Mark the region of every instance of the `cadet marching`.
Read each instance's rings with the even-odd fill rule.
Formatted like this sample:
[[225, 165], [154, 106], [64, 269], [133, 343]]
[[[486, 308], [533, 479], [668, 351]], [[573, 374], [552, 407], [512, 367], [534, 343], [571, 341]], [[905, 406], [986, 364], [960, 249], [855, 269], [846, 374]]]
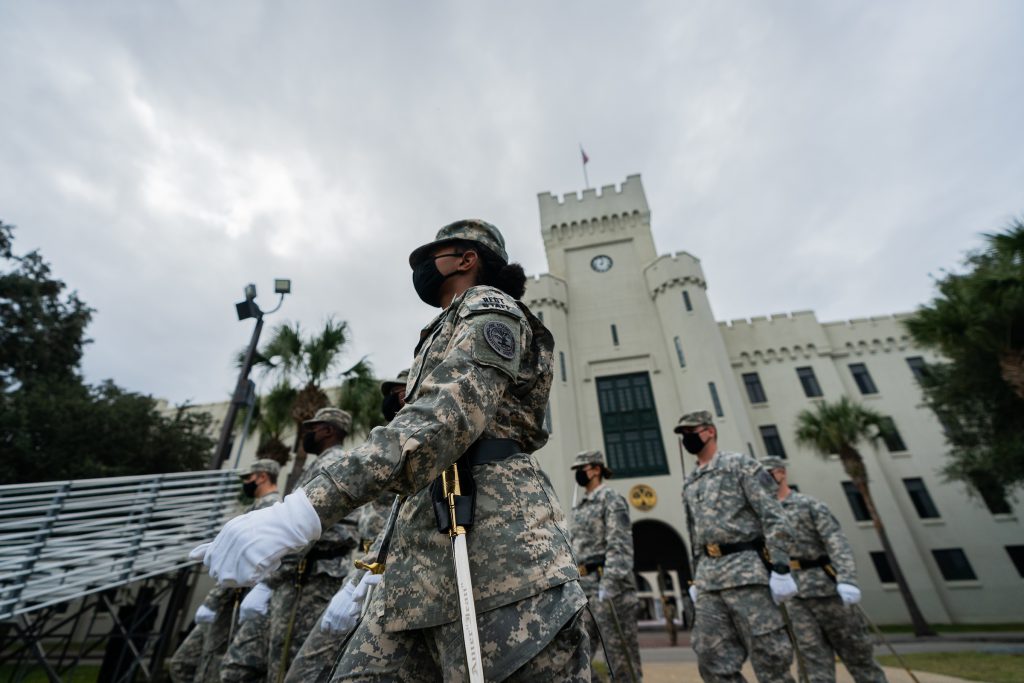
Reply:
[[[363, 444], [343, 449], [352, 417], [338, 408], [326, 407], [304, 425], [303, 446], [317, 458], [307, 466], [296, 489], [279, 502], [276, 492], [277, 462], [260, 460], [243, 477], [247, 492], [258, 499], [252, 510], [228, 522], [216, 538], [193, 551], [218, 583], [196, 615], [196, 627], [169, 662], [173, 681], [591, 681], [591, 658], [604, 658], [615, 681], [643, 681], [631, 524], [626, 499], [603, 484], [613, 474], [600, 450], [583, 451], [572, 465], [579, 489], [567, 514], [534, 454], [548, 439], [543, 423], [552, 377], [554, 339], [542, 322], [521, 301], [526, 278], [519, 264], [510, 263], [501, 231], [483, 220], [462, 220], [446, 226], [408, 257], [417, 296], [441, 312], [421, 331], [409, 371], [380, 385], [387, 424], [374, 429]], [[793, 681], [794, 652], [801, 680], [834, 681], [837, 653], [858, 682], [886, 680], [871, 654], [849, 545], [826, 506], [787, 488], [784, 461], [757, 462], [751, 456], [720, 450], [711, 413], [699, 410], [680, 417], [676, 430], [695, 463], [683, 483], [694, 578], [688, 596], [696, 606], [692, 642], [704, 681], [741, 682], [740, 666], [749, 658], [760, 682]]]

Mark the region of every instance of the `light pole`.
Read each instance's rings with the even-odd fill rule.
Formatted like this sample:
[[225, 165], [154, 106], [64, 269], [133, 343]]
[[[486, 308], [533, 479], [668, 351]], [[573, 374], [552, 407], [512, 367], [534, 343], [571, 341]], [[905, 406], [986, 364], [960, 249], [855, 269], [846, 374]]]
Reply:
[[245, 300], [236, 303], [236, 312], [239, 320], [255, 318], [256, 322], [239, 374], [234, 394], [222, 427], [218, 444], [211, 460], [209, 469], [219, 469], [221, 465], [230, 455], [231, 433], [240, 407], [246, 404], [250, 389], [248, 377], [251, 370], [258, 342], [262, 329], [264, 316], [276, 312], [282, 305], [284, 296], [291, 292], [291, 281], [287, 279], [275, 279], [275, 293], [280, 295], [277, 306], [269, 311], [263, 312], [255, 302], [256, 288], [254, 284], [248, 284], [245, 288]]

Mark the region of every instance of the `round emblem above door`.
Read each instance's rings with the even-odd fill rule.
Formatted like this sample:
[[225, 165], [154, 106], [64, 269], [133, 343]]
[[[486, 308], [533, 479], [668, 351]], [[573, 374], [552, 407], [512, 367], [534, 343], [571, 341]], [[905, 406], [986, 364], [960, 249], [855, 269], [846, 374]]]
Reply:
[[657, 502], [657, 494], [653, 488], [644, 484], [639, 484], [634, 486], [630, 489], [628, 498], [630, 503], [639, 510], [644, 511], [648, 511], [654, 508]]

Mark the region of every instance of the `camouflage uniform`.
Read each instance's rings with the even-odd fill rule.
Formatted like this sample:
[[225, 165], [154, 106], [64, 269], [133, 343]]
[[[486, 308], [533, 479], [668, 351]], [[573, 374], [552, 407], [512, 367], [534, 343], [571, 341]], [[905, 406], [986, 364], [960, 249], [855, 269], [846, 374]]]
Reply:
[[[203, 602], [204, 606], [217, 614], [214, 622], [207, 624], [197, 624], [175, 652], [168, 664], [170, 679], [176, 683], [217, 683], [220, 679], [221, 659], [228, 648], [232, 622], [236, 608], [244, 594], [244, 590], [215, 586], [207, 595]], [[274, 491], [256, 500], [246, 511], [265, 508], [281, 500], [280, 493]], [[243, 477], [256, 471], [268, 471], [264, 469], [257, 469], [261, 460]]]
[[[629, 683], [632, 671], [638, 681], [642, 680], [637, 624], [639, 605], [633, 573], [633, 542], [628, 505], [625, 498], [603, 484], [584, 495], [572, 512], [571, 531], [574, 551], [580, 564], [580, 583], [588, 598], [590, 611], [586, 618], [592, 656], [601, 650], [601, 637], [609, 660], [608, 664], [617, 681]], [[595, 450], [577, 455], [573, 469], [589, 464], [601, 465], [607, 476], [611, 473], [605, 466], [603, 454]], [[621, 636], [611, 611], [613, 607], [625, 640]], [[609, 595], [603, 600], [599, 599], [600, 587]]]
[[[320, 622], [327, 607], [326, 605], [317, 618], [302, 645], [288, 669], [285, 683], [325, 683], [329, 678], [329, 674], [347, 642], [347, 637], [340, 637], [320, 629]], [[381, 535], [392, 503], [395, 497], [392, 493], [379, 496], [375, 501], [361, 507], [357, 512], [359, 534], [364, 553], [379, 548]], [[351, 569], [346, 581], [355, 585], [361, 580], [365, 570]], [[368, 563], [373, 561], [375, 554], [364, 556], [363, 561]]]
[[[549, 331], [526, 307], [493, 286], [474, 286], [459, 295], [422, 332], [407, 386], [406, 404], [390, 424], [373, 430], [367, 442], [328, 465], [304, 488], [310, 503], [327, 524], [388, 490], [408, 496], [400, 510], [389, 552], [387, 569], [338, 666], [337, 680], [365, 680], [373, 676], [388, 680], [465, 680], [466, 664], [449, 537], [437, 531], [429, 485], [479, 440], [512, 440], [519, 453], [471, 467], [476, 487], [475, 519], [467, 538], [486, 680], [589, 680], [589, 643], [579, 613], [585, 603], [559, 503], [549, 480], [531, 454], [548, 440], [542, 425], [551, 382], [553, 341]], [[477, 239], [504, 258], [503, 241], [496, 229], [477, 220], [442, 228], [437, 241], [414, 252], [411, 263], [448, 239]]]
[[[303, 556], [292, 556], [264, 582], [273, 589], [268, 615], [270, 619], [269, 639], [267, 657], [267, 681], [276, 683], [281, 675], [282, 662], [290, 663], [307, 637], [314, 629], [318, 630], [319, 618], [335, 593], [341, 588], [352, 566], [351, 551], [359, 545], [357, 514], [352, 514], [343, 520], [325, 529], [320, 537]], [[306, 467], [296, 487], [303, 486], [319, 474], [322, 467], [343, 454], [341, 446], [334, 446], [321, 453], [316, 460]], [[312, 560], [312, 567], [306, 567], [305, 581], [301, 588], [297, 585], [299, 565]], [[313, 560], [305, 559], [318, 553], [329, 554], [333, 557]], [[284, 650], [287, 641], [287, 656]]]
[[[764, 539], [772, 563], [789, 565], [788, 549], [793, 535], [774, 493], [774, 480], [752, 456], [718, 451], [705, 466], [694, 468], [685, 479], [683, 493], [689, 527], [698, 596], [692, 640], [702, 678], [709, 683], [745, 681], [740, 670], [748, 654], [759, 681], [766, 683], [777, 681], [793, 682], [790, 672], [793, 651], [780, 610], [773, 602], [768, 586], [769, 573], [757, 551], [747, 550], [717, 557], [706, 556], [707, 545], [735, 543]], [[711, 425], [710, 415], [702, 411], [696, 416]], [[693, 426], [686, 421], [685, 415], [680, 426]]]
[[851, 548], [837, 521], [825, 504], [813, 498], [793, 491], [781, 503], [795, 535], [789, 552], [794, 561], [805, 560], [813, 561], [826, 556], [835, 573], [833, 578], [821, 567], [793, 570], [799, 589], [797, 597], [789, 603], [789, 612], [810, 682], [823, 683], [835, 681], [835, 655], [839, 656], [857, 683], [880, 683], [886, 681], [885, 673], [873, 658], [873, 648], [866, 621], [859, 609], [845, 606], [836, 592], [836, 581], [856, 586], [856, 570]]

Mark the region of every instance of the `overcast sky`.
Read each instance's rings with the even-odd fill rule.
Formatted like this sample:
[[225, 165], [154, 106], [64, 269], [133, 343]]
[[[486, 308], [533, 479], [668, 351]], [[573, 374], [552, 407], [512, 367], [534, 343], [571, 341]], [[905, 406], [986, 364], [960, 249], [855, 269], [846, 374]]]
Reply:
[[273, 307], [272, 278], [292, 277], [294, 292], [267, 325], [289, 319], [313, 330], [329, 314], [350, 322], [353, 338], [350, 362], [366, 354], [381, 375], [407, 367], [419, 328], [434, 315], [412, 291], [406, 256], [444, 224], [460, 217], [486, 217], [504, 230], [511, 255], [533, 274], [547, 271], [535, 195], [582, 190], [579, 143], [587, 150], [591, 185], [619, 184], [631, 173], [642, 173], [659, 253], [687, 250], [702, 259], [716, 316], [721, 320], [812, 308], [823, 321], [912, 310], [935, 294], [931, 278], [1024, 210], [1024, 2], [562, 2], [473, 3], [468, 2], [15, 2], [0, 2], [0, 220], [17, 225], [15, 251], [40, 248], [58, 275], [97, 310], [83, 367], [89, 382], [110, 377], [125, 387], [178, 402], [224, 400], [234, 384], [233, 354], [247, 342], [252, 322], [238, 323], [233, 308], [247, 282], [256, 283], [264, 309]]

